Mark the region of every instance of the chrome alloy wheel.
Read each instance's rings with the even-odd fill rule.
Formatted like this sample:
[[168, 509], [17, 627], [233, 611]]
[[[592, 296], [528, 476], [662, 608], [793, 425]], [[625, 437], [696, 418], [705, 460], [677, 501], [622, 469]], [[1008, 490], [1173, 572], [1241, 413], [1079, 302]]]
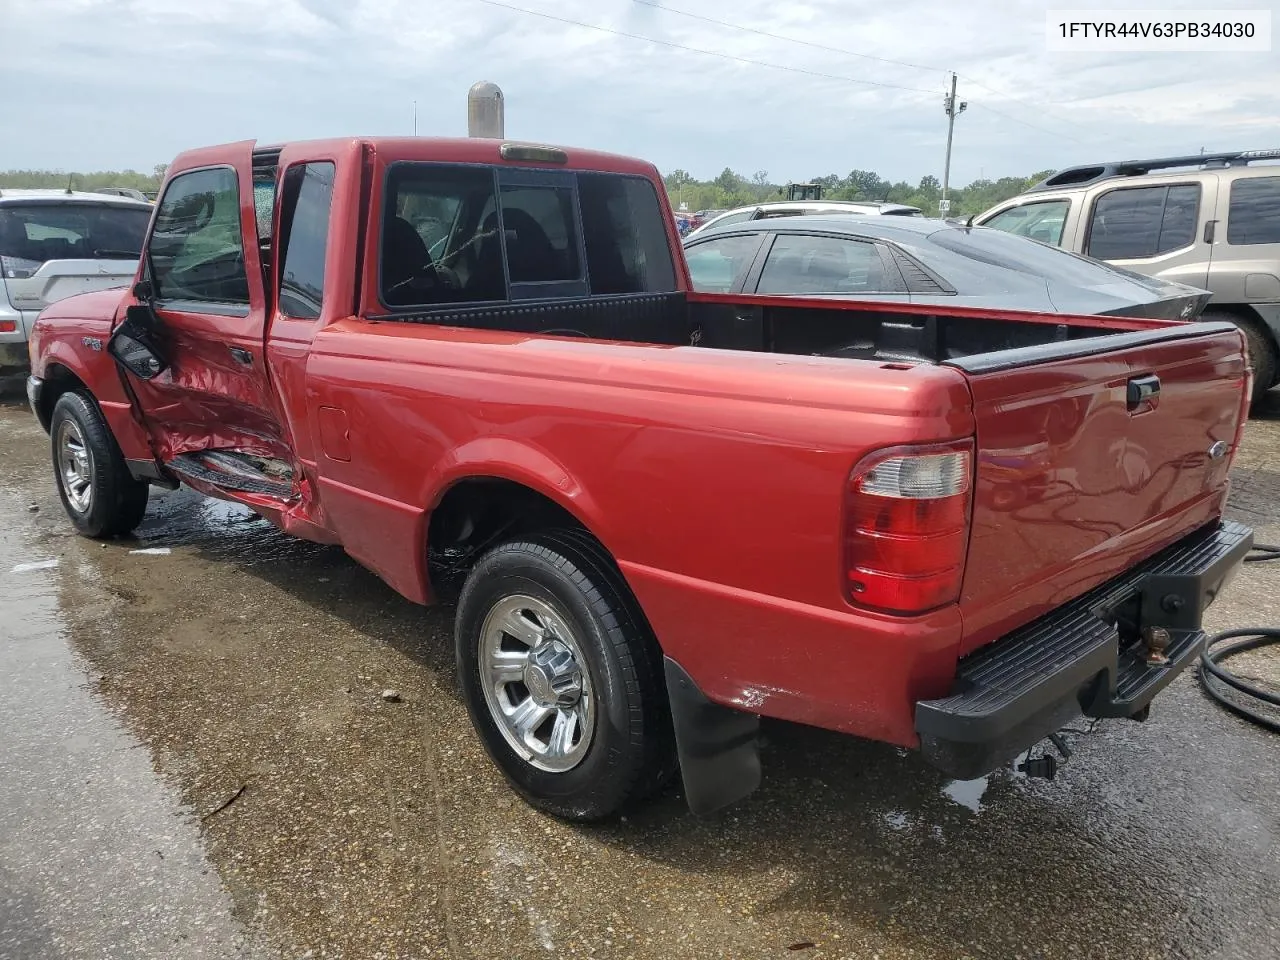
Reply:
[[486, 702], [496, 726], [519, 756], [539, 770], [558, 773], [572, 769], [586, 756], [595, 729], [595, 700], [580, 644], [568, 624], [547, 602], [525, 595], [512, 595], [493, 605], [481, 626], [478, 665]]
[[62, 420], [59, 426], [56, 443], [60, 481], [68, 502], [77, 513], [87, 513], [92, 505], [93, 491], [93, 472], [94, 466], [92, 454], [85, 442], [81, 427], [73, 420], [68, 418]]

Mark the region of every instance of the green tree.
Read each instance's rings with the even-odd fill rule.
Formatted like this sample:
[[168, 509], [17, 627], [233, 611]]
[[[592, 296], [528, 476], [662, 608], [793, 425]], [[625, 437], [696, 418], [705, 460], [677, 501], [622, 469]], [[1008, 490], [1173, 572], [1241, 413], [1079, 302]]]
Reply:
[[726, 167], [713, 181], [714, 185], [726, 193], [729, 194], [736, 192], [741, 186], [743, 181], [741, 177], [730, 168]]
[[843, 184], [849, 199], [879, 200], [888, 185], [873, 171], [855, 169], [844, 179]]

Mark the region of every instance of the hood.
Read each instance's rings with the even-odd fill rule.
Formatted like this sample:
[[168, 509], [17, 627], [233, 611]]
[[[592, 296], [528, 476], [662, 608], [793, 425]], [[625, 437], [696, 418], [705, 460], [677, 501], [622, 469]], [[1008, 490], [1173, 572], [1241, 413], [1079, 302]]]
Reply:
[[39, 316], [43, 319], [93, 319], [109, 321], [114, 318], [121, 302], [128, 294], [127, 286], [71, 296], [60, 300], [45, 308]]

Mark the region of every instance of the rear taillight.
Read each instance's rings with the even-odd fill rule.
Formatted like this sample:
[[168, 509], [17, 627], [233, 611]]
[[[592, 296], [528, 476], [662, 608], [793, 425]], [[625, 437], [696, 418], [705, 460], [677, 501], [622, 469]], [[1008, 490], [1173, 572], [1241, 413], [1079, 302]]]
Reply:
[[956, 601], [960, 594], [968, 539], [973, 467], [973, 442], [964, 442], [888, 449], [871, 455], [856, 466], [849, 480], [846, 501], [844, 563], [847, 600], [858, 606], [899, 614], [921, 613]]

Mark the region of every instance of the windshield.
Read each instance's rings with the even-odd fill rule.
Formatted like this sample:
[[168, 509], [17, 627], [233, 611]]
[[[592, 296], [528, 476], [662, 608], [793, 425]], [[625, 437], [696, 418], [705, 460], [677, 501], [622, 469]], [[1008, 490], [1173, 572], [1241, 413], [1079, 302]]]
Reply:
[[75, 259], [108, 259], [133, 260], [139, 257], [151, 214], [150, 208], [79, 202], [53, 202], [40, 204], [18, 203], [0, 205], [0, 253], [5, 277], [18, 278], [29, 276], [47, 261]]

